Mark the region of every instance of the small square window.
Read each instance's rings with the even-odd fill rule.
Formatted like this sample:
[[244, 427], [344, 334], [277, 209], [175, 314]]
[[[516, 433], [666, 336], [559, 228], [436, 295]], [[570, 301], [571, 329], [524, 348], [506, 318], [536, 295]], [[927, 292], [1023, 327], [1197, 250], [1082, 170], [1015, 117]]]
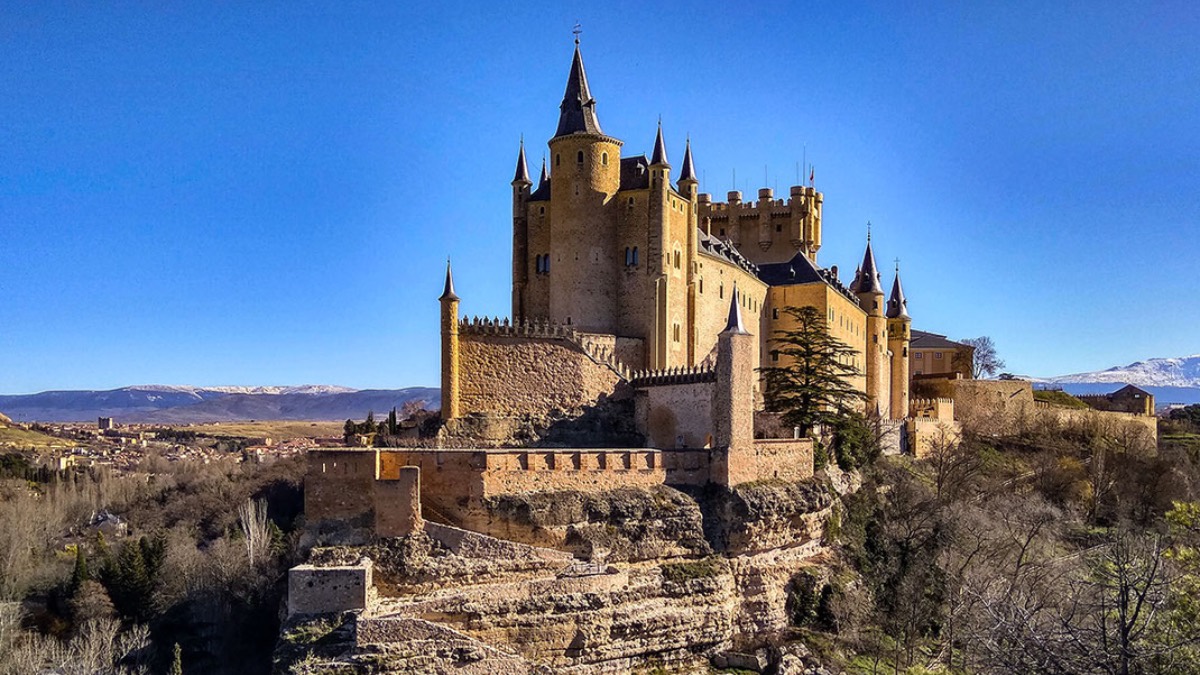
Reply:
[[944, 357], [943, 356], [942, 352], [935, 352], [934, 358], [937, 359], [941, 359]]
[[923, 353], [919, 352], [918, 352], [916, 353], [915, 354], [915, 359], [919, 360], [923, 359]]

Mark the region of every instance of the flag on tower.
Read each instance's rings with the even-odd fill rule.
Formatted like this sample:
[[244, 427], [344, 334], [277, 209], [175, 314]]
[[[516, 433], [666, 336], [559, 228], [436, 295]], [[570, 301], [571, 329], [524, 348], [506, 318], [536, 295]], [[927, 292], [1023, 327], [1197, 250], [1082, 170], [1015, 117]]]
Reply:
[[810, 167], [810, 174], [809, 178], [810, 186], [815, 186], [815, 167]]

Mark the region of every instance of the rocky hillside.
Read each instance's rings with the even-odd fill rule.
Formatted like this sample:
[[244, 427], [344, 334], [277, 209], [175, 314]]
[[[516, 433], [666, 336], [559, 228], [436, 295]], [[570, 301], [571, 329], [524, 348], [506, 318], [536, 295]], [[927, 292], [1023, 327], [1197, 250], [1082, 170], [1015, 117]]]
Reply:
[[258, 420], [327, 420], [362, 419], [370, 410], [380, 413], [415, 401], [428, 409], [440, 406], [440, 394], [436, 388], [415, 387], [396, 390], [360, 390], [324, 385], [309, 385], [297, 387], [202, 387], [142, 385], [103, 391], [50, 391], [26, 395], [0, 395], [0, 407], [17, 421], [70, 422], [94, 421], [98, 417], [112, 417], [123, 423], [153, 422], [174, 424]]

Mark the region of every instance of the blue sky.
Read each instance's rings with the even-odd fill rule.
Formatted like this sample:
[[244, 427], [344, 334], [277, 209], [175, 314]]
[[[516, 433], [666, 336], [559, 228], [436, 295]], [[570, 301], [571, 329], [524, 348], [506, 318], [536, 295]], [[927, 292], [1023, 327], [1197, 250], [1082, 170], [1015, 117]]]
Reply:
[[334, 383], [366, 389], [437, 384], [437, 303], [445, 257], [453, 255], [464, 313], [502, 315], [510, 310], [510, 181], [519, 137], [524, 133], [534, 170], [554, 126], [571, 55], [571, 26], [582, 21], [584, 57], [603, 129], [624, 141], [626, 155], [650, 151], [659, 114], [676, 163], [690, 133], [702, 188], [722, 198], [733, 182], [749, 194], [765, 184], [785, 193], [805, 155], [825, 196], [823, 264], [853, 269], [870, 219], [881, 267], [900, 257], [914, 326], [958, 338], [990, 335], [1013, 372], [1048, 376], [1200, 351], [1196, 246], [1200, 201], [1200, 8], [1190, 2], [1137, 5], [1094, 2], [765, 4], [732, 8], [728, 3], [560, 2], [481, 5], [430, 3], [95, 3], [5, 2], [0, 8], [0, 340], [0, 393], [115, 387], [133, 383], [246, 384]]

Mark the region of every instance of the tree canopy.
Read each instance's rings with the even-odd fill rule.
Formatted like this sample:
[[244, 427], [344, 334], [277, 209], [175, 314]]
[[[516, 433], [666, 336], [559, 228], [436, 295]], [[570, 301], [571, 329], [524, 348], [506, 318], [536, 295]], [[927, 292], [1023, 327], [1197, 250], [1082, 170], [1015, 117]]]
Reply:
[[817, 424], [833, 423], [853, 409], [854, 405], [865, 399], [865, 395], [851, 385], [850, 378], [862, 375], [852, 361], [855, 351], [829, 333], [822, 312], [813, 306], [783, 308], [783, 312], [795, 319], [795, 329], [778, 331], [770, 341], [772, 356], [777, 355], [780, 365], [760, 369], [764, 377], [764, 397], [767, 410], [781, 413], [785, 423], [800, 428], [805, 435]]

